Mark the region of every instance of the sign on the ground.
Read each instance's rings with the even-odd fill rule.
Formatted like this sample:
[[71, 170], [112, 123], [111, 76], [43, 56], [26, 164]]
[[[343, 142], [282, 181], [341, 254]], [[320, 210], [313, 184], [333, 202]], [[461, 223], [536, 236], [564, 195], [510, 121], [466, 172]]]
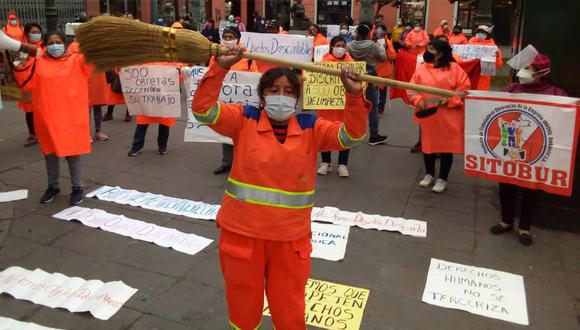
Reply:
[[313, 249], [310, 257], [324, 259], [332, 261], [338, 261], [344, 259], [350, 228], [351, 227], [328, 224], [323, 224], [312, 222], [311, 227], [312, 234], [311, 239]]
[[[303, 100], [303, 109], [326, 110], [343, 110], [345, 106], [345, 92], [340, 77], [306, 71], [304, 73]], [[365, 62], [316, 62], [317, 65], [335, 69], [340, 69], [344, 67], [351, 67], [364, 74], [366, 67]]]
[[[306, 286], [306, 301], [305, 316], [307, 324], [313, 326], [324, 329], [337, 330], [355, 330], [359, 329], [370, 292], [368, 289], [361, 288], [312, 279], [308, 279]], [[271, 315], [266, 296], [265, 297], [263, 315]]]
[[496, 65], [498, 49], [497, 46], [475, 45], [467, 44], [469, 45], [452, 45], [454, 53], [456, 53], [464, 60], [480, 59], [481, 71], [481, 75], [496, 75]]
[[465, 173], [494, 181], [512, 184], [532, 189], [540, 189], [550, 193], [568, 196], [572, 194], [574, 168], [576, 151], [580, 122], [578, 99], [566, 97], [532, 94], [513, 94], [497, 92], [471, 91], [466, 98], [465, 125]]
[[20, 200], [29, 198], [28, 197], [28, 190], [24, 189], [23, 190], [19, 190], [4, 192], [0, 192], [0, 202], [6, 202]]
[[467, 311], [471, 313], [524, 325], [528, 325], [528, 318], [524, 285], [522, 276], [505, 272], [489, 269], [460, 264], [432, 258], [422, 299], [426, 303], [443, 307]]

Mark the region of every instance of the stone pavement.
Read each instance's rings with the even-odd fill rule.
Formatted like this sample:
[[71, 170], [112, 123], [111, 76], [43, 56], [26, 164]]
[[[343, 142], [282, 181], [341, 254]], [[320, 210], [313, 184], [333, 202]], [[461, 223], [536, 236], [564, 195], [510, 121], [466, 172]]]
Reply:
[[[524, 275], [530, 324], [529, 329], [578, 329], [580, 324], [580, 237], [576, 234], [533, 228], [535, 244], [529, 247], [520, 246], [515, 234], [492, 238], [487, 229], [498, 220], [497, 185], [463, 175], [461, 157], [456, 157], [448, 191], [440, 196], [419, 188], [416, 183], [422, 175], [422, 157], [408, 153], [408, 148], [416, 142], [417, 130], [411, 123], [410, 113], [399, 102], [395, 102], [381, 122], [382, 130], [390, 136], [389, 145], [373, 147], [364, 145], [351, 152], [350, 179], [339, 179], [335, 173], [317, 179], [316, 205], [332, 205], [344, 210], [420, 219], [428, 222], [428, 238], [414, 238], [396, 233], [352, 228], [345, 258], [341, 263], [312, 259], [312, 278], [371, 289], [361, 329], [523, 329], [520, 325], [421, 303], [430, 257]], [[71, 313], [62, 309], [52, 309], [0, 294], [0, 315], [53, 327], [72, 329], [227, 329], [227, 311], [215, 242], [195, 256], [70, 222], [55, 220], [50, 216], [68, 207], [68, 196], [62, 196], [50, 205], [40, 205], [39, 199], [46, 186], [44, 162], [38, 147], [23, 148], [22, 144], [27, 136], [23, 113], [15, 108], [15, 102], [5, 102], [6, 109], [0, 113], [0, 191], [27, 188], [30, 194], [27, 200], [0, 204], [0, 270], [13, 265], [105, 281], [120, 280], [139, 290], [116, 315], [107, 321], [101, 321], [86, 313]], [[171, 130], [168, 155], [156, 155], [156, 128], [151, 126], [144, 152], [135, 158], [126, 157], [136, 124], [121, 121], [125, 110], [117, 109], [115, 121], [103, 123], [104, 130], [112, 139], [107, 142], [95, 142], [93, 153], [82, 158], [87, 192], [104, 184], [219, 204], [223, 192], [225, 176], [215, 176], [212, 171], [221, 161], [221, 148], [218, 144], [183, 143], [183, 121]], [[91, 199], [84, 202], [82, 206], [96, 208], [214, 239], [219, 236], [214, 222], [198, 220]], [[69, 193], [68, 170], [63, 160], [61, 167], [63, 193]], [[264, 329], [270, 329], [270, 318], [264, 317]]]

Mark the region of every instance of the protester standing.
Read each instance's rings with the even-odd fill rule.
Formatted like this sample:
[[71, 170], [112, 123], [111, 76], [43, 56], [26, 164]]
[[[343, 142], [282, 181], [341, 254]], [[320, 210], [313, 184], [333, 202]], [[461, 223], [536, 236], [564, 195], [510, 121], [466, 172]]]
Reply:
[[317, 24], [311, 23], [308, 25], [307, 32], [307, 36], [309, 36], [314, 37], [313, 46], [314, 47], [316, 47], [322, 45], [329, 45], [329, 42], [325, 36], [320, 33], [320, 30]]
[[401, 19], [400, 18], [396, 20], [396, 25], [393, 27], [391, 36], [391, 40], [395, 48], [395, 51], [397, 51], [402, 47], [405, 45], [400, 43], [402, 34], [405, 30], [405, 28]]
[[453, 29], [452, 33], [448, 35], [448, 40], [450, 45], [464, 45], [469, 43], [468, 39], [466, 37], [462, 31], [462, 27], [460, 25], [456, 25]]
[[340, 36], [344, 38], [344, 39], [347, 44], [352, 41], [353, 41], [355, 37], [354, 36], [350, 31], [350, 28], [348, 24], [346, 23], [341, 23], [339, 28]]
[[208, 18], [206, 22], [203, 29], [202, 28], [201, 34], [205, 36], [207, 39], [213, 43], [215, 43], [219, 44], [220, 42], [219, 31], [215, 26], [215, 22], [212, 18]]
[[13, 12], [8, 15], [8, 19], [6, 24], [2, 29], [4, 33], [9, 37], [15, 40], [22, 42], [26, 42], [26, 34], [24, 30], [21, 25], [20, 20], [16, 13]]
[[447, 38], [450, 33], [449, 25], [447, 20], [442, 20], [439, 25], [434, 32], [433, 35], [436, 38], [441, 37], [445, 37]]
[[[381, 23], [375, 27], [375, 32], [373, 39], [378, 45], [384, 48], [388, 59], [384, 62], [377, 63], [377, 76], [384, 78], [392, 78], [393, 74], [393, 62], [396, 56], [396, 52], [392, 42], [389, 40], [386, 26]], [[379, 98], [377, 115], [379, 118], [383, 116], [385, 109], [387, 97], [387, 86], [382, 84], [376, 84], [379, 94]]]
[[408, 51], [416, 55], [422, 54], [425, 51], [426, 47], [430, 40], [429, 36], [425, 30], [424, 31], [420, 23], [415, 23], [414, 28], [406, 35], [405, 39], [405, 43]]
[[[476, 30], [476, 35], [469, 40], [469, 44], [476, 45], [495, 46], [497, 47], [496, 68], [500, 68], [503, 64], [502, 54], [500, 49], [495, 42], [491, 37], [491, 35], [493, 28], [485, 25], [480, 25]], [[477, 89], [480, 90], [490, 90], [491, 86], [491, 76], [487, 75], [481, 75]]]

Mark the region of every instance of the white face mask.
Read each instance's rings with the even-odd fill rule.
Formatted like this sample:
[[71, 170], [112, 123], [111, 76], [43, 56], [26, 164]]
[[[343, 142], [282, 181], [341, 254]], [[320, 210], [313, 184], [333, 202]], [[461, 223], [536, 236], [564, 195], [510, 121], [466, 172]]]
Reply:
[[487, 34], [482, 32], [478, 32], [480, 33], [476, 33], [475, 37], [480, 40], [486, 40], [487, 38]]
[[333, 56], [337, 58], [342, 58], [344, 56], [345, 52], [345, 48], [339, 47], [334, 47], [332, 51]]
[[221, 42], [221, 45], [227, 48], [232, 49], [237, 45], [238, 41], [238, 39], [228, 40], [223, 40], [223, 39], [219, 42]]
[[264, 109], [268, 117], [273, 120], [281, 122], [285, 121], [291, 117], [295, 113], [297, 100], [295, 98], [282, 95], [272, 95], [270, 96], [265, 96], [265, 105]]
[[417, 27], [419, 26], [415, 27], [414, 26], [414, 30], [418, 32], [421, 30], [421, 27]]
[[517, 76], [518, 77], [521, 84], [527, 84], [531, 83], [535, 81], [535, 78], [533, 77], [534, 73], [534, 71], [523, 68], [518, 71]]
[[347, 35], [349, 31], [348, 29], [341, 29], [340, 32], [341, 35]]
[[403, 25], [402, 24], [402, 21], [399, 20], [395, 23], [399, 26]]

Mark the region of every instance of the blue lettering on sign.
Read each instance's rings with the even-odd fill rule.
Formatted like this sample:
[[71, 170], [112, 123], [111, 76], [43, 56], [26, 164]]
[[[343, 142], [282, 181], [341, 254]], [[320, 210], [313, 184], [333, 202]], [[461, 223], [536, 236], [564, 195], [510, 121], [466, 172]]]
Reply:
[[306, 40], [293, 42], [292, 44], [281, 44], [279, 39], [272, 38], [269, 44], [263, 40], [257, 41], [248, 36], [246, 46], [250, 51], [264, 54], [273, 55], [300, 55], [309, 56], [313, 53], [313, 48]]

